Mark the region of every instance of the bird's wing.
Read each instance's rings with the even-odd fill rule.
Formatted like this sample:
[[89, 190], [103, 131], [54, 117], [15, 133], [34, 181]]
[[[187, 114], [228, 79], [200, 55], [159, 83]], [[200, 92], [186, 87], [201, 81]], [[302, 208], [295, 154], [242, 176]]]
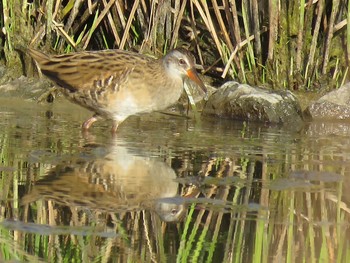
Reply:
[[93, 89], [104, 89], [112, 89], [117, 90], [127, 80], [129, 75], [134, 71], [136, 67], [140, 68], [145, 66], [154, 59], [134, 53], [118, 50], [94, 51], [87, 51], [61, 55], [50, 56], [36, 50], [28, 48], [28, 52], [34, 59], [38, 63], [42, 73], [61, 86], [72, 92]]

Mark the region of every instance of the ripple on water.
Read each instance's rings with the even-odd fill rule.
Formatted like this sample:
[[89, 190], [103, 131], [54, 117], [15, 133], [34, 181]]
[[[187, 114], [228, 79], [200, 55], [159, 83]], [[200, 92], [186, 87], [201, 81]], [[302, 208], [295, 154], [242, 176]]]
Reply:
[[[110, 134], [110, 121], [98, 121], [87, 134], [80, 131], [80, 124], [92, 114], [63, 100], [53, 104], [38, 104], [34, 102], [0, 98], [0, 168], [2, 209], [5, 221], [0, 227], [21, 232], [26, 240], [38, 238], [36, 244], [41, 244], [40, 240], [44, 235], [66, 237], [56, 239], [62, 249], [76, 247], [86, 243], [94, 251], [103, 251], [107, 247], [118, 256], [120, 251], [135, 251], [134, 259], [144, 252], [151, 258], [154, 251], [148, 252], [151, 247], [158, 247], [166, 254], [163, 259], [172, 254], [180, 255], [183, 247], [188, 253], [202, 253], [201, 244], [215, 252], [220, 263], [224, 255], [244, 251], [252, 255], [261, 240], [266, 240], [267, 251], [274, 251], [289, 246], [298, 247], [298, 253], [305, 255], [310, 251], [299, 245], [306, 240], [317, 248], [329, 243], [323, 239], [332, 236], [331, 244], [336, 239], [336, 244], [346, 244], [344, 237], [349, 235], [349, 218], [350, 192], [345, 190], [349, 187], [350, 126], [346, 123], [311, 123], [299, 130], [291, 131], [286, 127], [228, 121], [216, 121], [204, 119], [200, 122], [181, 117], [165, 115], [159, 113], [131, 117], [123, 123], [115, 136]], [[44, 247], [36, 249], [26, 247], [23, 251], [46, 251]], [[82, 242], [76, 242], [75, 236], [89, 237]], [[335, 235], [336, 227], [342, 225], [342, 231]], [[170, 221], [179, 221], [171, 225]]]

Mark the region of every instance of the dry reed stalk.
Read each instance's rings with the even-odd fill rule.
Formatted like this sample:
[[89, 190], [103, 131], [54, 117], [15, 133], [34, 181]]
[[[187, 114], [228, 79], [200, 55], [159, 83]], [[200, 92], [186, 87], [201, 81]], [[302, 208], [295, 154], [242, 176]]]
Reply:
[[[152, 26], [151, 28], [152, 22], [151, 22], [154, 18], [154, 12], [156, 4], [155, 0], [154, 2], [153, 0], [150, 6], [150, 12], [148, 13], [148, 17], [147, 24], [148, 22], [147, 28], [148, 28], [145, 34], [144, 33], [144, 38], [142, 42], [142, 44], [140, 50], [143, 50], [145, 46], [148, 46], [152, 40], [151, 37]], [[142, 3], [143, 7], [144, 5], [144, 10], [146, 10], [146, 5], [143, 0]]]
[[331, 41], [333, 37], [334, 27], [335, 19], [338, 9], [339, 4], [339, 0], [334, 0], [332, 3], [332, 8], [331, 15], [329, 20], [327, 36], [326, 38], [324, 56], [322, 70], [322, 74], [326, 74], [327, 72], [327, 68], [329, 60], [329, 55], [331, 43]]
[[250, 29], [250, 25], [249, 20], [250, 12], [248, 6], [248, 4], [246, 0], [243, 0], [242, 3], [242, 12], [243, 24], [245, 35], [247, 42], [247, 48], [248, 60], [251, 64], [251, 66], [254, 70], [255, 66], [255, 57], [253, 48], [252, 44], [250, 40], [250, 34], [251, 36]]
[[348, 24], [347, 21], [347, 19], [345, 19], [335, 25], [334, 26], [334, 33], [340, 30]]
[[[142, 0], [139, 5], [136, 12], [137, 12], [136, 16], [137, 16], [139, 21], [140, 27], [140, 32], [143, 32], [143, 34], [142, 34], [145, 40], [146, 33], [147, 35], [148, 29], [149, 19], [147, 11], [147, 6], [145, 2], [145, 0]], [[141, 53], [142, 49], [142, 44], [139, 50]]]
[[[2, 3], [3, 7], [3, 18], [4, 28], [2, 28], [2, 32], [6, 37], [5, 49], [7, 49], [10, 53], [13, 49], [12, 44], [12, 37], [10, 27], [11, 29], [11, 18], [10, 13], [12, 8], [11, 7], [7, 0], [3, 0]], [[5, 52], [5, 55], [7, 55], [7, 52]]]
[[56, 19], [58, 12], [60, 12], [61, 0], [57, 0], [55, 6], [53, 14], [53, 19]]
[[46, 23], [46, 34], [49, 40], [50, 38], [51, 40], [51, 33], [53, 17], [53, 0], [48, 0], [46, 4], [46, 18], [47, 16]]
[[170, 1], [163, 1], [158, 4], [157, 9], [155, 15], [154, 25], [151, 30], [155, 30], [153, 34], [152, 34], [154, 38], [153, 45], [153, 50], [161, 49], [163, 51], [162, 53], [166, 52], [167, 48], [167, 43], [171, 38], [172, 25], [171, 20], [172, 14], [171, 9], [172, 9]]
[[190, 1], [190, 7], [191, 19], [190, 17], [191, 28], [193, 31], [193, 39], [195, 42], [196, 48], [199, 58], [201, 64], [204, 64], [203, 59], [202, 51], [200, 46], [199, 44], [199, 40], [197, 27], [197, 23], [195, 18], [193, 1]]
[[121, 5], [120, 1], [115, 1], [115, 5], [118, 17], [121, 24], [123, 30], [125, 29], [126, 25], [125, 19], [124, 16], [125, 16], [123, 11], [123, 7]]
[[66, 41], [70, 45], [75, 49], [76, 49], [76, 43], [68, 34], [63, 28], [63, 25], [58, 23], [54, 20], [52, 20], [52, 28], [56, 30], [57, 33], [63, 37]]
[[229, 58], [226, 64], [223, 72], [221, 76], [223, 78], [225, 78], [227, 74], [232, 62], [236, 56], [236, 55], [241, 48], [242, 50], [242, 47], [248, 44], [248, 41], [252, 41], [254, 38], [253, 34], [252, 36], [249, 37], [249, 40], [247, 39], [241, 42], [237, 45], [236, 46], [233, 52], [231, 53]]
[[192, 1], [196, 7], [202, 18], [207, 28], [213, 39], [216, 46], [216, 48], [221, 57], [223, 57], [220, 40], [217, 34], [216, 28], [214, 26], [213, 21], [210, 14], [208, 4], [207, 2], [203, 2], [203, 8], [201, 5], [197, 0], [192, 0]]
[[[111, 15], [110, 9], [107, 14], [107, 18], [113, 34], [114, 38], [116, 42], [117, 46], [120, 46], [121, 41], [119, 36], [118, 33], [117, 29], [113, 20], [112, 13]], [[102, 0], [104, 6], [107, 7], [108, 4], [106, 0]], [[92, 8], [89, 4], [89, 12], [92, 12]]]
[[89, 7], [89, 9], [84, 10], [83, 14], [81, 16], [78, 21], [76, 21], [75, 25], [74, 23], [71, 29], [72, 35], [76, 35], [79, 29], [82, 25], [88, 25], [86, 24], [88, 20], [91, 16], [90, 11], [91, 9], [94, 13], [98, 7], [98, 3], [96, 2], [95, 2], [91, 4], [93, 5]]
[[217, 1], [212, 1], [213, 7], [216, 17], [218, 23], [224, 38], [225, 42], [225, 43], [228, 47], [230, 51], [231, 52], [232, 52], [234, 48], [228, 32], [224, 21], [221, 15], [220, 9], [217, 3]]
[[175, 48], [177, 40], [178, 40], [179, 28], [180, 30], [181, 23], [187, 2], [187, 0], [184, 0], [181, 5], [180, 9], [176, 8], [175, 9], [175, 17], [173, 34], [171, 39], [170, 46], [171, 49]]
[[[231, 43], [234, 39], [234, 35], [235, 29], [233, 19], [233, 15], [230, 13], [234, 11], [232, 10], [230, 10], [230, 5], [228, 1], [229, 0], [223, 0], [223, 2], [224, 10], [228, 26], [229, 30], [228, 29]], [[234, 3], [233, 3], [234, 5], [236, 4]], [[230, 1], [233, 2], [235, 1]]]
[[301, 0], [300, 3], [299, 10], [299, 22], [298, 29], [299, 27], [297, 39], [297, 44], [296, 49], [297, 47], [296, 56], [295, 62], [296, 64], [296, 70], [299, 71], [301, 70], [301, 64], [303, 47], [304, 41], [303, 43], [304, 31], [304, 25], [305, 7], [305, 0]]
[[[240, 28], [240, 26], [238, 18], [238, 14], [236, 5], [235, 1], [230, 1], [230, 6], [232, 19], [233, 21], [232, 28], [233, 26], [232, 33], [235, 39], [235, 43], [236, 45], [240, 45], [241, 41]], [[241, 67], [240, 61], [243, 59], [243, 54], [239, 52], [237, 57], [235, 56], [233, 57], [233, 61], [234, 61], [238, 70], [240, 71]], [[230, 21], [231, 19], [231, 18], [229, 19]]]
[[82, 41], [84, 43], [83, 46], [84, 51], [87, 47], [90, 41], [92, 34], [104, 18], [108, 12], [109, 10], [115, 2], [117, 0], [110, 0], [110, 2], [105, 7], [99, 15], [95, 23], [93, 23], [92, 28], [86, 34], [83, 38]]
[[259, 11], [257, 0], [252, 0], [252, 18], [254, 35], [255, 47], [256, 54], [255, 56], [257, 60], [260, 64], [262, 63], [262, 59], [261, 54], [262, 56], [260, 33]]
[[268, 52], [268, 60], [272, 61], [274, 57], [274, 49], [277, 37], [278, 28], [279, 22], [279, 0], [269, 0], [269, 17], [270, 21], [269, 26], [269, 33]]
[[[63, 25], [65, 26], [59, 30], [64, 37], [65, 39], [69, 39], [65, 36], [69, 36], [69, 32], [79, 12], [80, 7], [83, 2], [82, 0], [76, 0], [71, 8], [69, 3], [65, 6], [66, 11], [62, 13], [65, 15], [69, 13], [67, 12], [70, 12], [69, 15], [67, 22]], [[59, 40], [58, 49], [63, 49], [64, 43], [63, 39]], [[75, 48], [76, 46], [77, 45], [72, 45], [72, 41], [69, 41], [70, 45], [71, 45]], [[47, 27], [47, 30], [51, 30], [51, 28]]]
[[240, 26], [238, 18], [238, 14], [236, 5], [235, 1], [230, 1], [231, 12], [233, 20], [233, 33], [235, 38], [236, 44], [241, 43]]
[[139, 4], [139, 0], [135, 0], [131, 11], [126, 25], [124, 29], [124, 33], [121, 40], [119, 47], [121, 49], [123, 49], [127, 39], [130, 35], [130, 33], [129, 33], [132, 21], [135, 17], [135, 15], [137, 8]]
[[82, 0], [78, 0], [76, 1], [75, 1], [73, 6], [71, 10], [67, 21], [64, 26], [64, 30], [65, 32], [69, 32], [72, 26], [75, 21], [77, 16], [79, 13], [79, 9], [80, 9], [83, 2]]
[[[309, 69], [312, 73], [313, 72], [316, 65], [314, 63], [314, 58], [317, 46], [317, 42], [319, 35], [320, 28], [321, 22], [322, 17], [324, 8], [324, 0], [319, 0], [317, 4], [317, 15], [315, 24], [310, 48], [309, 57], [305, 70], [305, 80], [304, 84], [306, 84]], [[311, 66], [311, 70], [310, 68]]]

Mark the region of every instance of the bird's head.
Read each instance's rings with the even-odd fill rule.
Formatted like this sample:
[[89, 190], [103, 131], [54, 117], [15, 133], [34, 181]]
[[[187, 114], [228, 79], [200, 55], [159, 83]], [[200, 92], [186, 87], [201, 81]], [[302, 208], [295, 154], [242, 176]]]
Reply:
[[190, 79], [196, 83], [207, 94], [207, 90], [204, 84], [197, 74], [195, 67], [195, 60], [193, 55], [188, 51], [184, 49], [174, 49], [169, 52], [163, 59], [165, 64], [166, 69], [169, 74], [174, 77], [181, 77], [182, 79], [186, 77]]

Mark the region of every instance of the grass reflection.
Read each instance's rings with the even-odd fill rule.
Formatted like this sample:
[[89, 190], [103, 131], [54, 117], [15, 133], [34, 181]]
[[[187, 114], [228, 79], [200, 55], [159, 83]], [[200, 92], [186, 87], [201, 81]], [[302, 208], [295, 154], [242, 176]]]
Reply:
[[[35, 116], [36, 128], [27, 123], [20, 127], [10, 124], [16, 121], [16, 117], [0, 121], [0, 162], [0, 234], [1, 260], [10, 260], [39, 262], [200, 262], [349, 262], [350, 248], [347, 238], [349, 234], [349, 197], [347, 189], [349, 167], [347, 157], [350, 151], [344, 137], [336, 139], [323, 135], [315, 141], [315, 135], [301, 134], [289, 134], [276, 129], [256, 129], [247, 123], [239, 129], [212, 125], [207, 129], [204, 121], [200, 129], [188, 120], [171, 117], [131, 119], [121, 130], [117, 138], [102, 133], [103, 127], [87, 138], [80, 133], [76, 124], [62, 119], [65, 114], [53, 115], [57, 133], [52, 133], [52, 119], [48, 120], [38, 110], [27, 114]], [[244, 135], [238, 132], [244, 128]]]

